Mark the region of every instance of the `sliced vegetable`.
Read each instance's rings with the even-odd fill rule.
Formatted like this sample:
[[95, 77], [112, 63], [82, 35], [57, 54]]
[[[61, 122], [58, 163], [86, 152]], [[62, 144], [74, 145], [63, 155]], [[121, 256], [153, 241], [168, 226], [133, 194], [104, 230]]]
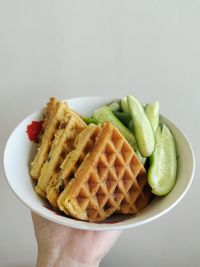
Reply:
[[113, 112], [116, 117], [123, 123], [128, 127], [130, 122], [131, 121], [132, 121], [131, 117], [129, 112], [123, 112], [115, 111]]
[[154, 102], [156, 103], [150, 103], [145, 106], [145, 112], [147, 116], [150, 121], [154, 131], [155, 132], [159, 124], [159, 102]]
[[100, 122], [96, 119], [92, 117], [81, 116], [82, 120], [88, 125], [92, 123], [95, 124], [99, 124]]
[[110, 109], [109, 107], [105, 106], [102, 107], [93, 112], [93, 117], [101, 123], [103, 123], [107, 121], [109, 121], [114, 124], [113, 125], [117, 127], [118, 129], [123, 135], [133, 148], [134, 150], [138, 148], [137, 147], [134, 135], [133, 134], [120, 120], [116, 117]]
[[144, 109], [141, 104], [136, 98], [132, 96], [127, 97], [130, 113], [132, 117], [134, 129], [135, 137], [139, 150], [142, 156], [147, 157], [149, 157], [152, 153], [154, 149], [155, 143], [155, 138], [152, 126], [147, 116], [144, 111]]
[[128, 128], [132, 131], [131, 132], [135, 133], [134, 132], [134, 128], [132, 118], [129, 122]]
[[109, 105], [108, 106], [111, 110], [112, 111], [119, 111], [120, 109], [120, 104], [117, 102], [113, 102]]
[[176, 181], [177, 167], [177, 156], [175, 140], [171, 132], [167, 126], [163, 124], [162, 128], [159, 126], [156, 131], [156, 142], [155, 149], [153, 153], [150, 158], [150, 167], [148, 171], [148, 182], [152, 188], [152, 192], [156, 195], [161, 196], [165, 195], [171, 191], [174, 186]]
[[125, 98], [122, 98], [120, 102], [121, 108], [124, 112], [129, 112], [129, 108], [127, 100], [127, 96], [123, 97]]

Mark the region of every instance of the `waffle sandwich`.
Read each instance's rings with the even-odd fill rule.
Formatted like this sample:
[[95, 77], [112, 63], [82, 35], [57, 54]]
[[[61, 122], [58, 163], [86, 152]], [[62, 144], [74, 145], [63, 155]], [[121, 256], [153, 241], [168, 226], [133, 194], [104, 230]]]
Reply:
[[151, 191], [147, 181], [147, 175], [146, 171], [132, 148], [120, 132], [109, 122], [104, 123], [102, 126], [93, 124], [87, 126], [77, 114], [69, 108], [66, 104], [51, 97], [46, 109], [42, 132], [38, 149], [35, 158], [31, 164], [30, 173], [32, 177], [37, 183], [35, 189], [37, 194], [48, 200], [52, 207], [60, 210], [69, 216], [81, 220], [95, 222], [104, 220], [114, 213], [129, 214], [135, 214], [149, 203], [151, 196]]

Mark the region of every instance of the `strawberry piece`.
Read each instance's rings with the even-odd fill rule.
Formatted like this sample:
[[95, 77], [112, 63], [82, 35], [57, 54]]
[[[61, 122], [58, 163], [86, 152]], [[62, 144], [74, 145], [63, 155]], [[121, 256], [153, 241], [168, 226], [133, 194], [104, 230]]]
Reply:
[[43, 121], [32, 121], [32, 123], [27, 126], [26, 132], [30, 141], [32, 141], [37, 142], [39, 135], [42, 129], [42, 127]]

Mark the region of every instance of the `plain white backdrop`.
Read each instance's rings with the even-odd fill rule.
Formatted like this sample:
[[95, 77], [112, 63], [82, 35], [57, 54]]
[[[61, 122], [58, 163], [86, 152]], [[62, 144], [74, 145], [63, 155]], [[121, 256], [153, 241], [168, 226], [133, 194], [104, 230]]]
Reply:
[[[121, 96], [131, 93], [137, 96], [143, 103], [159, 100], [161, 107], [161, 112], [181, 128], [189, 138], [193, 146], [196, 156], [196, 174], [190, 191], [178, 206], [171, 212], [159, 219], [146, 225], [131, 230], [125, 231], [111, 251], [100, 266], [131, 267], [189, 267], [200, 267], [199, 240], [199, 229], [200, 221], [199, 208], [200, 198], [199, 163], [200, 159], [199, 155], [200, 147], [199, 143], [200, 129], [199, 109], [200, 99], [200, 77], [199, 73], [200, 65], [200, 1], [178, 0], [161, 1], [155, 0], [142, 0], [138, 1], [130, 0], [78, 0], [71, 1], [65, 0], [56, 1], [50, 0], [0, 0], [0, 135], [1, 162], [4, 147], [9, 134], [18, 123], [26, 116], [44, 105], [50, 96], [55, 96], [62, 99], [71, 97], [92, 95], [99, 96]], [[34, 267], [36, 258], [36, 245], [29, 210], [22, 205], [12, 193], [8, 187], [1, 166], [0, 173], [0, 267]]]

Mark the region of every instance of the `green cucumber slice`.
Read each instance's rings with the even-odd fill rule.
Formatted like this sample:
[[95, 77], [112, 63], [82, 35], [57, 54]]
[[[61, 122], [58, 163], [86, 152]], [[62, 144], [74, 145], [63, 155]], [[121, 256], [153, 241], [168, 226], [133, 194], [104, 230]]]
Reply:
[[129, 123], [128, 127], [134, 134], [134, 128], [132, 119]]
[[99, 124], [100, 122], [94, 118], [92, 117], [81, 116], [81, 119], [88, 125], [93, 123], [94, 124]]
[[131, 117], [129, 112], [123, 112], [115, 111], [113, 112], [114, 114], [122, 123], [128, 127], [130, 122], [131, 121], [132, 121]]
[[150, 167], [148, 171], [148, 182], [152, 189], [152, 191], [155, 195], [162, 196], [167, 194], [171, 191], [174, 186], [176, 182], [177, 168], [177, 156], [175, 140], [171, 132], [167, 126], [163, 124], [162, 128], [159, 126], [156, 131], [156, 142], [155, 149], [153, 153], [150, 158]]
[[121, 108], [124, 112], [129, 112], [129, 108], [127, 100], [127, 96], [126, 96], [122, 98], [120, 102]]
[[107, 106], [111, 109], [111, 111], [115, 112], [113, 111], [119, 111], [120, 109], [120, 104], [117, 102], [112, 102], [112, 103]]
[[155, 132], [159, 124], [159, 102], [154, 102], [156, 103], [150, 103], [146, 105], [144, 109], [145, 109], [145, 112], [147, 116], [150, 121], [154, 131]]
[[134, 136], [132, 132], [116, 117], [110, 109], [110, 108], [106, 106], [102, 106], [102, 107], [98, 109], [93, 112], [93, 117], [98, 121], [101, 123], [103, 123], [107, 121], [110, 121], [114, 126], [118, 128], [118, 129], [130, 144], [133, 148], [134, 150], [137, 149], [136, 141]]
[[151, 155], [154, 150], [155, 144], [155, 137], [153, 129], [151, 124], [147, 116], [144, 111], [144, 109], [140, 102], [134, 97], [132, 96], [128, 96], [127, 99], [129, 107], [129, 109], [133, 122], [135, 137], [139, 150], [142, 156], [147, 157]]

